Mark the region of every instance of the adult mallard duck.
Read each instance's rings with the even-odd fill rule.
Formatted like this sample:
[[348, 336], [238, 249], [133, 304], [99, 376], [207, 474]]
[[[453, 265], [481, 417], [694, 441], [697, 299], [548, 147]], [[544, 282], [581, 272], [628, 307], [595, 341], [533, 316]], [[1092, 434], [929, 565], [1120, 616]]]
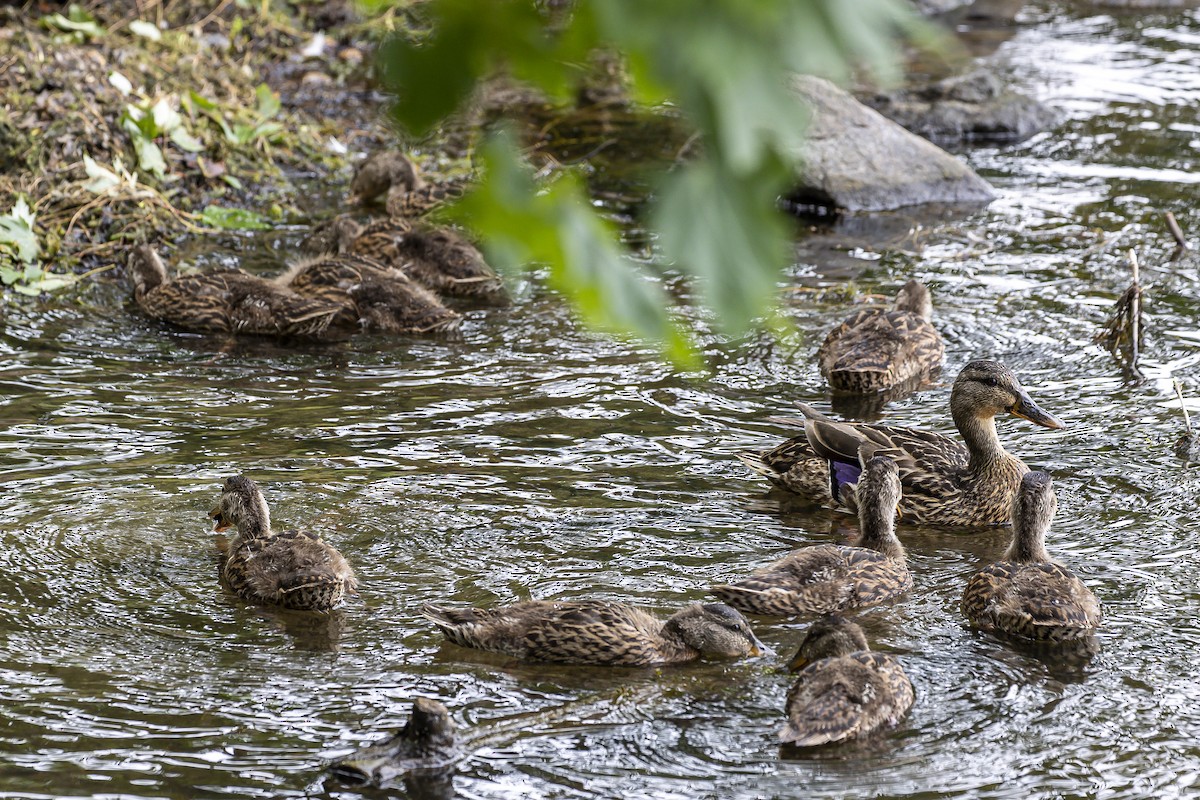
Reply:
[[401, 273], [378, 262], [358, 255], [326, 255], [301, 260], [291, 265], [273, 280], [278, 286], [286, 286], [300, 294], [327, 302], [340, 304], [344, 311], [335, 323], [342, 327], [360, 327], [368, 331], [392, 334], [421, 334], [454, 332], [462, 323], [461, 315], [443, 305], [436, 296]]
[[353, 254], [368, 257], [402, 272], [414, 281], [439, 294], [496, 302], [507, 299], [503, 283], [475, 246], [453, 230], [425, 225], [414, 225], [404, 219], [394, 218], [379, 219], [363, 225], [347, 215], [341, 215], [319, 226], [301, 247], [313, 254], [324, 253]]
[[855, 623], [836, 615], [813, 622], [788, 667], [799, 674], [787, 697], [786, 705], [787, 723], [778, 736], [784, 744], [799, 747], [817, 746], [864, 736], [881, 728], [894, 726], [905, 716], [915, 701], [914, 688], [899, 663], [889, 656], [871, 652], [863, 630]]
[[744, 616], [724, 604], [690, 604], [664, 622], [644, 610], [625, 603], [605, 601], [526, 601], [495, 609], [450, 609], [427, 603], [421, 611], [453, 644], [505, 654], [524, 660], [567, 664], [644, 666], [684, 662], [703, 657], [738, 658], [770, 651], [754, 635]]
[[1027, 467], [1021, 460], [1005, 451], [996, 433], [994, 416], [1007, 412], [1047, 428], [1060, 429], [1065, 424], [1036, 405], [1008, 367], [997, 361], [979, 360], [968, 363], [956, 379], [950, 397], [951, 416], [966, 446], [942, 435], [918, 429], [879, 424], [834, 422], [807, 406], [800, 405], [804, 420], [786, 420], [803, 426], [805, 432], [764, 453], [738, 454], [743, 462], [777, 486], [818, 503], [855, 509], [855, 487], [863, 461], [875, 455], [886, 455], [898, 463], [903, 493], [898, 510], [905, 521], [963, 527], [1000, 525], [1009, 522], [1012, 497]]
[[343, 556], [332, 546], [315, 534], [293, 530], [275, 533], [271, 528], [269, 508], [257, 484], [242, 474], [226, 480], [218, 505], [209, 513], [216, 531], [223, 531], [234, 525], [238, 531], [229, 543], [221, 564], [221, 577], [236, 594], [250, 602], [300, 610], [327, 611], [339, 605], [357, 587], [354, 572]]
[[906, 563], [904, 548], [894, 534], [896, 508], [901, 496], [899, 471], [894, 461], [883, 456], [874, 456], [867, 461], [858, 483], [856, 495], [862, 535], [858, 547], [828, 544], [805, 547], [733, 584], [714, 586], [710, 591], [724, 602], [744, 612], [765, 615], [788, 616], [804, 614], [819, 614], [874, 605], [891, 600], [910, 590], [913, 582]]
[[454, 724], [446, 707], [435, 699], [417, 698], [413, 704], [411, 716], [402, 729], [385, 741], [366, 747], [335, 763], [331, 768], [332, 775], [341, 782], [350, 785], [383, 784], [413, 770], [439, 770], [448, 768], [462, 755], [456, 741]]
[[898, 291], [893, 309], [864, 308], [851, 315], [829, 333], [818, 351], [817, 357], [821, 372], [835, 391], [853, 394], [877, 393], [902, 384], [914, 386], [933, 377], [941, 368], [944, 346], [940, 335], [931, 323], [932, 305], [929, 290], [920, 282], [911, 279]]
[[152, 246], [141, 245], [134, 248], [129, 260], [136, 303], [148, 316], [186, 330], [205, 333], [249, 334], [282, 337], [324, 337], [330, 333], [331, 324], [342, 311], [342, 304], [328, 300], [303, 297], [285, 286], [280, 286], [237, 269], [227, 268], [169, 278], [165, 266]]
[[1030, 640], [1059, 641], [1079, 639], [1091, 635], [1101, 623], [1102, 614], [1098, 599], [1069, 569], [1051, 559], [1045, 547], [1045, 536], [1055, 514], [1057, 503], [1050, 476], [1043, 472], [1029, 472], [1023, 478], [1012, 504], [1012, 541], [1002, 559], [987, 566], [969, 580], [962, 599], [962, 611], [971, 624], [978, 628]]
[[388, 215], [397, 218], [415, 218], [425, 214], [448, 200], [461, 196], [465, 185], [463, 181], [426, 182], [415, 164], [404, 154], [395, 150], [382, 150], [372, 154], [356, 167], [350, 187], [351, 198], [356, 202], [365, 204], [384, 196]]

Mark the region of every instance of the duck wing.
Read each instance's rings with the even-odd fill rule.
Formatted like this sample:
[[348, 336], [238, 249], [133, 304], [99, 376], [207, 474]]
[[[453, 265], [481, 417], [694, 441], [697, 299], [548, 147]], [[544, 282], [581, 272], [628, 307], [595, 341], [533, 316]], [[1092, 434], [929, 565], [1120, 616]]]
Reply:
[[962, 603], [963, 611], [970, 621], [980, 627], [1035, 640], [1056, 641], [1086, 636], [1098, 627], [1102, 618], [1102, 611], [1096, 596], [1068, 569], [1057, 563], [1016, 564], [1009, 562], [996, 562], [977, 573], [967, 585]]

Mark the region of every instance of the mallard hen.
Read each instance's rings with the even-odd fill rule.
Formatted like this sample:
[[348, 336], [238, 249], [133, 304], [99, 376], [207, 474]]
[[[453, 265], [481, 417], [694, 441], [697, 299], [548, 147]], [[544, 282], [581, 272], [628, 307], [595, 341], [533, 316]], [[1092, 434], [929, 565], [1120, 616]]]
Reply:
[[457, 330], [462, 321], [461, 315], [443, 305], [436, 296], [401, 273], [378, 262], [358, 255], [326, 255], [301, 260], [291, 265], [273, 281], [278, 285], [289, 287], [299, 294], [326, 302], [339, 304], [345, 309], [335, 323], [342, 327], [360, 327], [367, 331], [392, 334], [415, 334], [448, 333]]
[[378, 219], [363, 226], [345, 214], [319, 226], [302, 245], [307, 252], [349, 254], [365, 256], [398, 270], [425, 287], [442, 295], [472, 298], [492, 302], [501, 302], [507, 297], [501, 280], [487, 263], [477, 248], [452, 229], [420, 225], [415, 226], [405, 220], [396, 218]]
[[911, 279], [898, 291], [893, 309], [870, 307], [858, 310], [829, 333], [816, 354], [821, 372], [834, 391], [855, 394], [877, 393], [902, 384], [914, 386], [933, 377], [941, 368], [944, 346], [940, 335], [931, 323], [932, 305], [929, 289], [919, 282]]
[[403, 153], [393, 150], [381, 150], [373, 154], [356, 166], [350, 188], [351, 198], [358, 203], [369, 203], [384, 195], [388, 215], [397, 218], [415, 218], [425, 214], [448, 200], [462, 196], [466, 181], [446, 181], [435, 183], [426, 182], [415, 164]]
[[765, 615], [785, 616], [828, 613], [841, 610], [867, 607], [892, 600], [911, 589], [912, 581], [906, 562], [904, 548], [894, 534], [896, 508], [901, 496], [899, 471], [894, 461], [882, 456], [875, 456], [867, 461], [857, 486], [858, 510], [861, 528], [861, 539], [857, 547], [830, 544], [804, 547], [734, 584], [714, 586], [710, 591], [724, 602], [744, 612]]
[[446, 707], [438, 701], [426, 698], [417, 698], [414, 702], [410, 718], [401, 730], [385, 741], [366, 747], [335, 763], [331, 768], [332, 775], [343, 783], [351, 785], [382, 784], [413, 770], [435, 770], [448, 768], [461, 754], [456, 741], [454, 724]]
[[690, 604], [664, 622], [646, 611], [626, 603], [603, 601], [526, 601], [505, 607], [490, 609], [452, 609], [426, 603], [421, 613], [438, 627], [449, 641], [461, 646], [506, 654], [522, 660], [568, 664], [644, 666], [684, 662], [703, 657], [738, 658], [770, 651], [755, 636], [741, 613], [723, 604]]
[[136, 303], [147, 316], [189, 331], [207, 333], [248, 334], [281, 337], [319, 338], [330, 334], [332, 323], [344, 309], [339, 302], [304, 297], [286, 287], [277, 285], [237, 269], [227, 268], [169, 278], [165, 266], [152, 246], [141, 245], [134, 248], [129, 260]]
[[855, 486], [864, 460], [878, 454], [894, 459], [899, 467], [903, 493], [898, 510], [906, 522], [965, 527], [1001, 525], [1009, 522], [1012, 497], [1028, 466], [1004, 449], [995, 431], [995, 415], [1007, 412], [1053, 430], [1065, 427], [1061, 421], [1037, 406], [1008, 367], [997, 361], [978, 360], [965, 365], [955, 382], [950, 397], [951, 416], [966, 445], [936, 433], [913, 428], [876, 424], [836, 422], [801, 403], [802, 420], [783, 420], [803, 427], [805, 432], [766, 452], [738, 454], [741, 461], [776, 485], [814, 502], [855, 510]]
[[242, 474], [226, 480], [218, 505], [209, 513], [216, 531], [223, 531], [234, 525], [238, 531], [229, 543], [221, 563], [221, 577], [236, 594], [250, 602], [299, 610], [328, 611], [339, 605], [357, 587], [354, 572], [343, 556], [332, 546], [315, 534], [293, 530], [275, 533], [271, 528], [269, 508], [257, 484]]
[[795, 747], [808, 747], [840, 742], [864, 736], [882, 728], [895, 726], [908, 712], [915, 700], [913, 686], [899, 663], [888, 655], [871, 652], [863, 631], [856, 623], [834, 615], [817, 621], [809, 628], [789, 666], [793, 671], [801, 670], [788, 694], [786, 704], [787, 723], [778, 735], [782, 742]]
[[1095, 595], [1067, 568], [1051, 559], [1045, 547], [1045, 536], [1056, 512], [1057, 502], [1050, 476], [1043, 472], [1029, 472], [1023, 478], [1012, 504], [1012, 541], [1002, 559], [987, 566], [969, 580], [962, 599], [962, 611], [971, 624], [980, 629], [1036, 641], [1063, 641], [1087, 637], [1097, 629], [1102, 619], [1101, 607]]

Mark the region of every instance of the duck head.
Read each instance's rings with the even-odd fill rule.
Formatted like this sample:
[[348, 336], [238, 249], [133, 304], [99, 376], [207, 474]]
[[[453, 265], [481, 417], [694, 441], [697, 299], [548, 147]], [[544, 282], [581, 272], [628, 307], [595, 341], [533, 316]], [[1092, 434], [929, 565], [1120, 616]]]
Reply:
[[797, 671], [820, 659], [836, 657], [870, 649], [864, 632], [858, 624], [839, 615], [828, 615], [817, 620], [810, 625], [788, 665], [789, 670]]
[[773, 652], [755, 636], [744, 616], [737, 610], [722, 603], [689, 605], [672, 616], [664, 625], [664, 632], [674, 636], [706, 658], [735, 658], [768, 654]]
[[1062, 421], [1040, 408], [1023, 388], [1012, 370], [1001, 362], [989, 360], [976, 360], [967, 364], [959, 374], [954, 384], [951, 395], [951, 408], [956, 419], [963, 415], [979, 418], [991, 418], [1006, 412], [1030, 421], [1040, 426], [1052, 429], [1061, 429], [1066, 426]]

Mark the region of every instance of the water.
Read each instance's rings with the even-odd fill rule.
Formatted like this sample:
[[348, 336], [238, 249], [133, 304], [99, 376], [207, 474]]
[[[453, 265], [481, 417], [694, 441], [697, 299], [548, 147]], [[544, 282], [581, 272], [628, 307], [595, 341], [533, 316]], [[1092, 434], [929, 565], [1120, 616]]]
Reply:
[[[1000, 432], [1009, 449], [1054, 474], [1061, 504], [1048, 546], [1098, 594], [1107, 612], [1097, 658], [1084, 665], [1052, 662], [964, 629], [957, 605], [966, 576], [1002, 550], [1006, 536], [902, 528], [917, 586], [906, 603], [863, 615], [873, 645], [899, 655], [919, 692], [909, 720], [877, 741], [784, 760], [773, 743], [790, 677], [778, 671], [804, 623], [757, 625], [780, 658], [652, 671], [533, 667], [446, 647], [415, 612], [427, 599], [490, 605], [530, 597], [634, 599], [664, 612], [799, 545], [836, 540], [849, 529], [835, 514], [780, 505], [732, 456], [784, 435], [764, 418], [825, 397], [812, 358], [824, 331], [847, 312], [837, 294], [785, 293], [797, 330], [781, 341], [709, 342], [710, 377], [680, 376], [650, 354], [583, 333], [536, 278], [513, 308], [470, 312], [460, 341], [375, 340], [292, 351], [252, 342], [223, 353], [205, 339], [163, 331], [130, 313], [121, 284], [99, 281], [77, 301], [11, 306], [0, 337], [0, 700], [0, 795], [27, 797], [217, 797], [356, 796], [322, 782], [323, 765], [403, 723], [414, 695], [445, 701], [471, 744], [453, 788], [471, 798], [918, 797], [1167, 797], [1194, 794], [1200, 765], [1197, 472], [1171, 452], [1183, 424], [1169, 381], [1182, 378], [1198, 411], [1200, 270], [1194, 257], [1171, 263], [1165, 210], [1195, 236], [1200, 227], [1192, 170], [1197, 156], [1200, 17], [1193, 11], [1121, 19], [1080, 6], [1036, 9], [989, 60], [1066, 110], [1061, 128], [1018, 146], [968, 154], [1002, 196], [981, 214], [885, 249], [856, 231], [835, 272], [861, 271], [859, 286], [893, 288], [913, 274], [932, 283], [951, 376], [971, 357], [998, 356], [1015, 366], [1038, 403], [1070, 424], [1056, 433], [1007, 418]], [[278, 524], [314, 526], [347, 555], [362, 576], [361, 598], [322, 622], [246, 607], [218, 589], [214, 538], [205, 521], [224, 478], [243, 471], [262, 483]], [[1145, 381], [1135, 383], [1091, 338], [1128, 279], [1124, 250], [1139, 250], [1150, 291]], [[945, 384], [890, 407], [888, 418], [950, 432]], [[788, 285], [842, 286], [806, 257], [806, 242]]]

